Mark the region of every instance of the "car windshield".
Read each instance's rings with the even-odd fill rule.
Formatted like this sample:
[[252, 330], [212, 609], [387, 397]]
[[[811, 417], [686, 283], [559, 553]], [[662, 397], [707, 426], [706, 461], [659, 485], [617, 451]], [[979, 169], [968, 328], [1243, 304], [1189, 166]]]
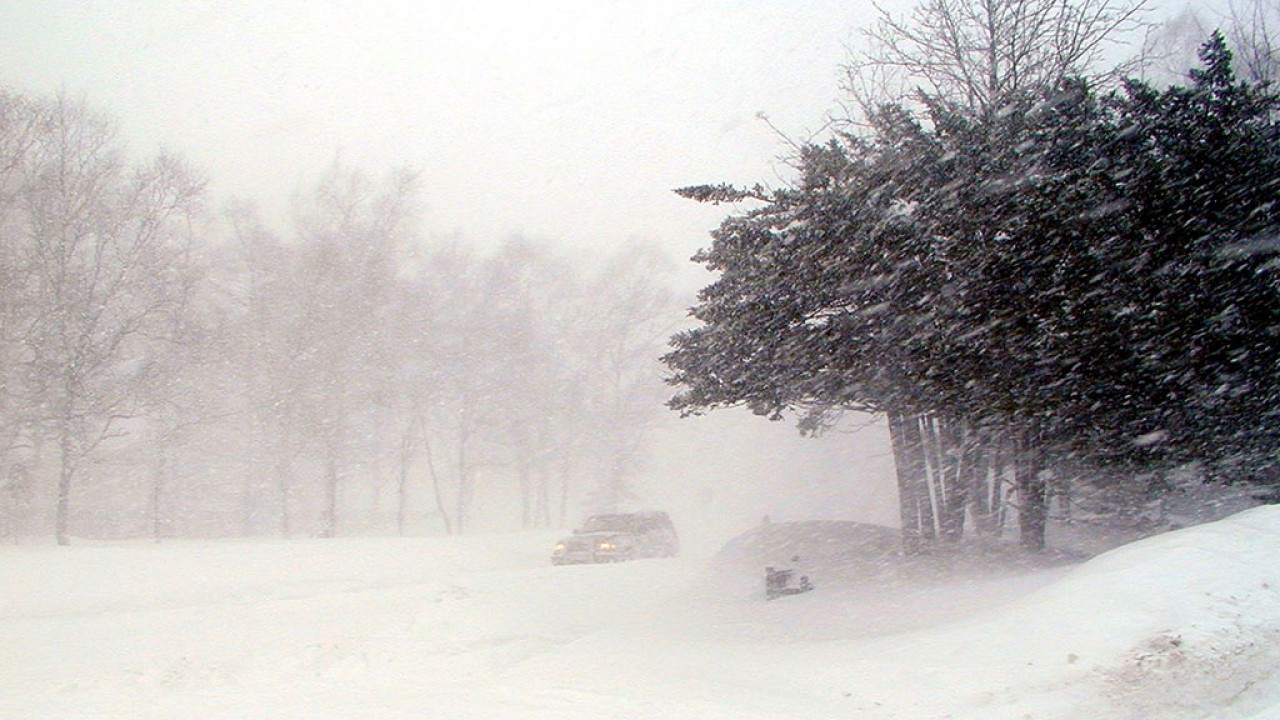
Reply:
[[591, 517], [585, 522], [582, 528], [582, 532], [607, 532], [611, 531], [624, 532], [634, 532], [638, 526], [637, 517], [628, 515], [600, 515]]

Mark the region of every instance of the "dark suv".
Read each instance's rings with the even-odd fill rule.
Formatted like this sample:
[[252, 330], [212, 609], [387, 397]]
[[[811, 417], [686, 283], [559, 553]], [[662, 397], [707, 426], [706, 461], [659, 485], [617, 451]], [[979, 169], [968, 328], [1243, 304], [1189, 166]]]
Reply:
[[560, 540], [553, 548], [551, 559], [553, 564], [616, 562], [649, 557], [672, 557], [678, 554], [679, 541], [671, 520], [666, 512], [639, 512], [637, 513], [596, 515], [589, 517], [580, 529], [575, 529], [572, 536]]

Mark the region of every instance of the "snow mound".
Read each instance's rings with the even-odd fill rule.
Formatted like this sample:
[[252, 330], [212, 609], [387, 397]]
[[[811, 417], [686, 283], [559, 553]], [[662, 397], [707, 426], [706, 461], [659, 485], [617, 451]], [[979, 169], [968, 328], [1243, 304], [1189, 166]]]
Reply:
[[735, 587], [734, 577], [750, 578], [753, 584], [763, 575], [765, 567], [789, 568], [829, 587], [835, 585], [847, 591], [849, 587], [873, 585], [881, 587], [929, 584], [954, 581], [958, 578], [1006, 575], [1076, 564], [1086, 559], [1083, 554], [1069, 550], [1051, 550], [1040, 553], [1025, 553], [1014, 542], [998, 539], [968, 539], [955, 543], [940, 543], [927, 553], [908, 555], [903, 552], [901, 532], [894, 528], [850, 521], [801, 521], [779, 523], [765, 522], [731, 540], [712, 558], [709, 569], [723, 587]]
[[764, 523], [729, 541], [712, 560], [712, 566], [734, 571], [748, 568], [785, 567], [801, 564], [808, 569], [828, 575], [848, 575], [893, 564], [901, 555], [901, 533], [896, 529], [856, 522], [826, 521], [803, 521], [805, 522]]
[[[810, 692], [844, 692], [881, 717], [1034, 718], [1160, 719], [1245, 718], [1254, 713], [1274, 713], [1280, 686], [1280, 506], [1253, 509], [1219, 522], [1162, 534], [1115, 549], [1075, 567], [1010, 575], [1009, 580], [1041, 580], [1040, 585], [1009, 586], [992, 595], [990, 607], [917, 629], [833, 646], [808, 648]], [[961, 597], [969, 583], [951, 581], [936, 606], [943, 609]], [[908, 602], [900, 605], [901, 612], [928, 612], [928, 607]], [[903, 693], [904, 667], [911, 668], [910, 693]]]
[[[1280, 508], [1266, 506], [1214, 523], [1153, 536], [1080, 562], [1065, 554], [1026, 556], [1007, 545], [991, 544], [967, 559], [945, 552], [917, 559], [902, 556], [893, 530], [854, 523], [808, 522], [765, 524], [729, 542], [709, 565], [703, 584], [617, 630], [588, 637], [545, 659], [558, 673], [581, 680], [589, 663], [605, 658], [610, 666], [646, 670], [589, 681], [601, 694], [672, 693], [705, 702], [727, 687], [742, 717], [809, 718], [843, 717], [1041, 720], [1221, 719], [1280, 720]], [[765, 601], [762, 568], [768, 563], [785, 563], [795, 556], [816, 583], [814, 592]]]

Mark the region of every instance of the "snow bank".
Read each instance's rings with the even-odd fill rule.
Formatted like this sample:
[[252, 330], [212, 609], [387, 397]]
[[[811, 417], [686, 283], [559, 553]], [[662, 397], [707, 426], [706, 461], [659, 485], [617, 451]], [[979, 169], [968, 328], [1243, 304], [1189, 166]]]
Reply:
[[[1259, 508], [1214, 524], [1187, 529], [1134, 543], [1073, 567], [1052, 556], [1045, 565], [991, 566], [987, 562], [904, 561], [896, 556], [891, 539], [877, 528], [847, 523], [789, 524], [758, 529], [728, 544], [706, 575], [714, 580], [606, 638], [587, 638], [566, 649], [579, 652], [555, 673], [577, 679], [576, 664], [608, 656], [610, 665], [649, 668], [642, 678], [589, 680], [600, 692], [621, 694], [676, 693], [708, 703], [714, 698], [737, 705], [745, 718], [764, 708], [771, 717], [997, 718], [1218, 718], [1265, 717], [1280, 700], [1280, 508]], [[807, 550], [817, 591], [764, 603], [762, 576], [753, 572], [749, 581], [724, 572]]]

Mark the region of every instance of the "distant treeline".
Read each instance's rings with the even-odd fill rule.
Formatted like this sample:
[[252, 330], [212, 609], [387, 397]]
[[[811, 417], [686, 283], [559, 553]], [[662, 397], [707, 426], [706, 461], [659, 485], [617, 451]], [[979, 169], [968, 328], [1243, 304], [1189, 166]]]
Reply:
[[111, 119], [65, 97], [33, 98], [0, 93], [0, 537], [89, 537], [278, 534], [330, 535], [383, 518], [383, 532], [463, 532], [475, 521], [477, 490], [484, 483], [509, 487], [511, 527], [562, 524], [581, 504], [608, 509], [626, 497], [644, 451], [645, 431], [664, 416], [659, 356], [663, 331], [675, 318], [664, 259], [638, 244], [591, 262], [533, 242], [513, 240], [488, 253], [426, 239], [419, 223], [417, 177], [399, 169], [379, 178], [339, 163], [296, 199], [293, 224], [283, 235], [268, 227], [249, 201], [212, 209], [202, 176], [171, 153], [135, 166], [124, 155]]

